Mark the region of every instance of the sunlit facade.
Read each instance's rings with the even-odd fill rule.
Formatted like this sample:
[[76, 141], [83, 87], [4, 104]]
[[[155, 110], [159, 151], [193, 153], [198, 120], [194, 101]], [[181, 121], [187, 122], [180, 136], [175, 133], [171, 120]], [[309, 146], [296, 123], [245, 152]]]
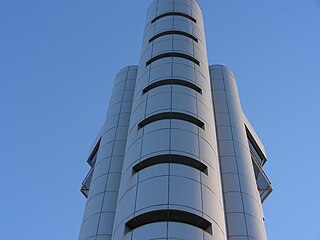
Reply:
[[266, 161], [266, 155], [262, 143], [242, 111], [235, 78], [232, 72], [224, 66], [218, 65], [209, 66], [208, 62], [202, 13], [196, 0], [154, 0], [148, 10], [139, 66], [126, 67], [120, 71], [116, 77], [106, 119], [91, 148], [88, 160], [90, 170], [84, 181], [81, 190], [87, 199], [79, 240], [147, 240], [151, 239], [210, 240], [222, 240], [267, 239], [265, 231], [262, 204], [272, 191], [270, 182], [262, 168]]

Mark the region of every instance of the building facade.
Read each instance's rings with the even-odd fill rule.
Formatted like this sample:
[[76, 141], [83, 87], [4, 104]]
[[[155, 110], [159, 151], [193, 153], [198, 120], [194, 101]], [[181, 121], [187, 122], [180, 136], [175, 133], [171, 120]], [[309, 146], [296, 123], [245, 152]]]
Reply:
[[88, 162], [91, 168], [83, 183], [81, 190], [87, 199], [79, 240], [147, 240], [151, 239], [222, 240], [267, 239], [265, 231], [262, 204], [271, 192], [271, 185], [262, 168], [267, 159], [263, 145], [242, 111], [235, 79], [232, 72], [224, 66], [214, 65], [209, 67], [207, 57], [206, 45], [202, 13], [196, 0], [154, 0], [148, 10], [139, 66], [128, 66], [119, 72], [116, 78], [105, 122], [92, 146]]

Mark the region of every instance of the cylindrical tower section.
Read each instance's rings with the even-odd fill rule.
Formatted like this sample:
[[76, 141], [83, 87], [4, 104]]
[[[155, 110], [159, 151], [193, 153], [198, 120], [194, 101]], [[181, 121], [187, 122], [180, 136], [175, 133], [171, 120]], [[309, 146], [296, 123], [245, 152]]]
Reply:
[[135, 240], [157, 239], [222, 240], [226, 238], [222, 194], [212, 102], [210, 81], [206, 49], [202, 13], [196, 0], [154, 0], [151, 5], [148, 12], [136, 85], [120, 189], [113, 235], [114, 240], [126, 239]]
[[132, 105], [138, 66], [130, 66], [121, 70], [116, 77], [112, 95], [109, 105], [109, 109], [107, 113], [106, 120], [96, 140], [94, 154], [96, 157], [93, 163], [91, 163], [93, 170], [83, 221], [80, 233], [79, 240], [109, 240], [111, 239], [120, 181], [125, 150]]
[[225, 213], [227, 224], [228, 239], [232, 240], [253, 239], [265, 240], [266, 236], [263, 218], [263, 212], [259, 193], [257, 187], [248, 141], [243, 111], [242, 111], [235, 78], [232, 72], [224, 66], [218, 65], [210, 66], [211, 81], [218, 140], [219, 152], [219, 156], [221, 167], [222, 180], [225, 209]]

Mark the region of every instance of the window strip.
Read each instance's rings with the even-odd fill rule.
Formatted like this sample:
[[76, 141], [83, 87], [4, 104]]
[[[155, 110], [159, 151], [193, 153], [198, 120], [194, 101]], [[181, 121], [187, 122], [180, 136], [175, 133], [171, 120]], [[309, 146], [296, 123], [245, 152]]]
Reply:
[[185, 36], [195, 41], [196, 42], [198, 42], [198, 39], [192, 35], [186, 32], [174, 30], [170, 31], [168, 31], [162, 32], [152, 37], [149, 41], [149, 43], [160, 37], [168, 35], [172, 35], [173, 34]]
[[152, 157], [151, 157], [140, 162], [133, 167], [133, 170], [136, 172], [140, 171], [151, 166], [164, 163], [173, 163], [180, 164], [195, 168], [196, 169], [207, 174], [207, 166], [196, 159], [181, 155], [172, 154], [169, 154], [165, 155], [160, 155]]
[[166, 210], [157, 210], [149, 212], [144, 213], [133, 218], [126, 223], [126, 226], [129, 231], [131, 231], [137, 228], [147, 224], [159, 222], [178, 222], [187, 224], [192, 225], [201, 229], [207, 232], [212, 235], [212, 224], [207, 220], [202, 217], [192, 213], [184, 211], [178, 210], [164, 209]]
[[249, 143], [249, 147], [251, 147], [252, 145], [254, 152], [258, 155], [262, 162], [262, 166], [264, 165], [267, 160], [265, 155], [264, 154], [261, 150], [259, 146], [255, 140], [253, 136], [246, 125], [245, 126], [245, 127]]
[[201, 94], [202, 94], [202, 89], [196, 85], [188, 81], [177, 79], [167, 79], [163, 80], [157, 81], [149, 85], [145, 88], [144, 88], [142, 92], [144, 94], [153, 89], [160, 86], [167, 85], [179, 85], [187, 87], [192, 89]]
[[160, 19], [167, 16], [181, 16], [189, 19], [196, 23], [197, 22], [196, 19], [195, 19], [192, 17], [184, 13], [178, 12], [167, 12], [169, 13], [165, 13], [158, 16], [154, 18], [151, 22], [152, 23], [153, 23], [159, 19]]
[[204, 123], [200, 120], [190, 115], [182, 113], [176, 112], [163, 112], [165, 113], [161, 113], [153, 115], [145, 119], [138, 124], [139, 128], [142, 128], [149, 124], [153, 122], [162, 120], [167, 119], [176, 119], [186, 121], [196, 125], [201, 128], [204, 129]]
[[154, 57], [147, 61], [146, 66], [147, 66], [156, 61], [163, 58], [172, 57], [184, 58], [193, 62], [198, 65], [200, 65], [200, 62], [198, 60], [191, 56], [183, 53], [175, 52], [170, 52], [166, 53], [160, 54]]

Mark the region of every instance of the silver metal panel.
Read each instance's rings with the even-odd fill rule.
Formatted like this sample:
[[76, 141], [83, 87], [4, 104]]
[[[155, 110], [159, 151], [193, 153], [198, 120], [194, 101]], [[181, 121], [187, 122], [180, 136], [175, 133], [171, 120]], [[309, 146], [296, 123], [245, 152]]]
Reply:
[[[188, 239], [194, 235], [198, 239], [209, 239], [222, 240], [226, 238], [222, 193], [218, 157], [218, 149], [216, 140], [208, 64], [205, 42], [202, 15], [198, 5], [194, 0], [183, 1], [163, 0], [157, 0], [152, 3], [147, 15], [147, 20], [136, 84], [125, 155], [115, 222], [113, 232], [113, 239], [139, 239], [162, 238], [169, 239], [173, 238]], [[212, 230], [207, 230], [185, 223], [170, 221], [160, 224], [156, 222], [130, 229], [126, 226], [127, 222], [135, 216], [163, 209], [177, 210], [191, 213], [204, 218], [210, 222]], [[176, 154], [196, 159], [207, 166], [207, 173], [202, 172], [189, 166], [173, 163], [163, 163], [147, 167], [137, 172], [133, 172], [133, 166], [147, 158], [163, 154]], [[159, 113], [168, 113], [171, 112], [183, 113], [204, 123], [204, 128], [200, 127], [194, 123], [183, 120], [169, 119], [154, 120], [150, 123], [141, 127], [137, 126], [140, 122]], [[184, 86], [169, 85], [155, 87], [143, 94], [142, 90], [152, 83], [173, 78], [193, 83], [200, 87], [201, 93]], [[198, 38], [198, 43], [186, 36], [176, 34], [161, 36], [150, 42], [151, 37], [168, 30], [182, 31], [191, 34]], [[179, 53], [188, 54], [180, 57], [158, 57], [162, 53]], [[148, 61], [154, 57], [158, 58], [149, 65]], [[191, 60], [194, 56], [200, 65]], [[194, 17], [197, 23], [190, 19]]]
[[125, 68], [119, 72], [116, 78], [111, 99], [109, 105], [109, 110], [107, 114], [105, 122], [99, 133], [93, 146], [99, 141], [99, 147], [97, 153], [97, 159], [94, 166], [92, 166], [93, 174], [91, 182], [84, 216], [79, 237], [79, 240], [97, 239], [106, 240], [111, 238], [118, 194], [126, 143], [129, 122], [130, 118], [135, 81], [137, 70], [137, 66], [131, 66]]
[[267, 239], [264, 226], [263, 212], [256, 179], [253, 168], [246, 130], [247, 121], [242, 111], [235, 79], [233, 73], [228, 69], [223, 66], [218, 65], [210, 66], [213, 102], [216, 120], [217, 137], [219, 149], [219, 157], [221, 168], [221, 172], [224, 200], [226, 221], [227, 223], [228, 239], [249, 239], [249, 238], [262, 240]]
[[272, 189], [269, 181], [262, 169], [266, 159], [263, 145], [242, 111], [234, 74], [228, 69], [219, 65], [211, 66], [209, 72], [203, 20], [201, 10], [196, 0], [153, 0], [148, 10], [139, 65], [122, 69], [117, 75], [105, 122], [91, 147], [89, 161], [91, 169], [83, 184], [83, 191], [88, 198], [80, 234], [79, 240], [148, 240], [152, 239], [165, 240], [223, 240], [266, 239], [261, 202], [268, 196]]

